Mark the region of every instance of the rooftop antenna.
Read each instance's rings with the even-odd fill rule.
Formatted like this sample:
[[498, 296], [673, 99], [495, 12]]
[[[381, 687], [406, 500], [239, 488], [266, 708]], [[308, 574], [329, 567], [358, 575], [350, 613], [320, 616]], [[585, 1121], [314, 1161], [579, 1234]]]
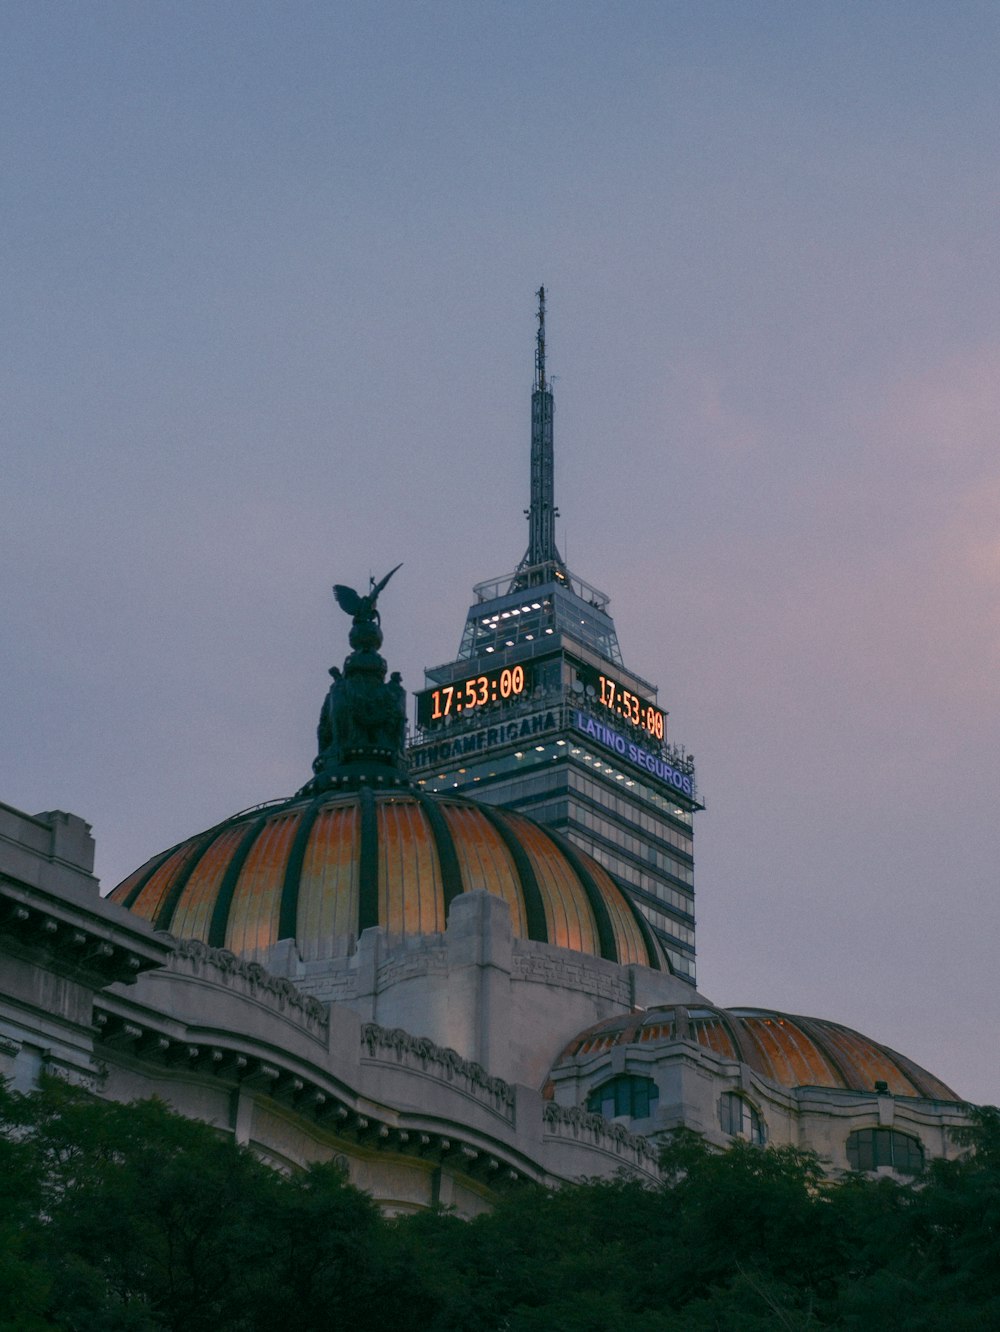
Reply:
[[545, 290], [543, 285], [536, 294], [538, 298], [539, 304], [537, 317], [539, 326], [537, 334], [535, 364], [536, 371], [534, 385], [534, 391], [546, 392], [545, 363]]
[[537, 291], [538, 304], [534, 386], [533, 384], [530, 474], [529, 547], [521, 564], [522, 568], [563, 563], [555, 544], [555, 519], [558, 513], [554, 503], [553, 395], [546, 379], [545, 350], [545, 286]]

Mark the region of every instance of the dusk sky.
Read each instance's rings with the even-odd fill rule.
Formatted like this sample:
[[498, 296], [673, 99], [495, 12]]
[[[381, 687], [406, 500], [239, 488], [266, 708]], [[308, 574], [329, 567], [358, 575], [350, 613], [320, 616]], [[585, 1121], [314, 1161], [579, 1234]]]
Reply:
[[535, 290], [547, 286], [549, 371], [555, 378], [557, 541], [572, 570], [609, 593], [626, 666], [658, 684], [674, 740], [694, 752], [705, 811], [696, 822], [699, 988], [717, 1004], [769, 1006], [846, 1023], [914, 1058], [971, 1100], [1000, 1102], [998, 947], [1000, 838], [1000, 7], [994, 0], [695, 0], [446, 2], [6, 0], [0, 8], [3, 388], [0, 549], [0, 800], [30, 812], [65, 808], [92, 823], [104, 892], [154, 853], [246, 806], [294, 792], [309, 777], [328, 666], [344, 658], [348, 623], [330, 592], [405, 562], [380, 601], [388, 662], [417, 691], [425, 667], [454, 658], [474, 583], [513, 569], [525, 550]]

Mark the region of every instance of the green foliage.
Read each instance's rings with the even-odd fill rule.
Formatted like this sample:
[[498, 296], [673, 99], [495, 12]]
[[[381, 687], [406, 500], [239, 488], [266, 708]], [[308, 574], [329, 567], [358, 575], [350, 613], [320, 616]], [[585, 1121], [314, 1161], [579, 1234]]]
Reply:
[[[32, 1096], [4, 1095], [0, 1106], [0, 1146], [15, 1157], [24, 1181], [17, 1189], [6, 1174], [2, 1225], [20, 1237], [4, 1256], [8, 1267], [17, 1259], [25, 1269], [7, 1270], [11, 1328], [72, 1328], [76, 1332], [140, 1332], [172, 1328], [180, 1332], [244, 1332], [284, 1325], [292, 1308], [299, 1329], [324, 1328], [346, 1319], [359, 1328], [383, 1326], [372, 1311], [401, 1303], [383, 1263], [388, 1231], [375, 1205], [327, 1165], [285, 1179], [209, 1126], [181, 1118], [156, 1100], [126, 1105], [100, 1102], [54, 1079]], [[37, 1312], [36, 1323], [26, 1321], [29, 1308]]]
[[585, 1182], [553, 1191], [525, 1187], [501, 1198], [494, 1211], [467, 1223], [439, 1210], [390, 1221], [329, 1164], [283, 1177], [211, 1127], [181, 1119], [156, 1100], [125, 1106], [101, 1102], [56, 1081], [27, 1097], [0, 1090], [0, 1332], [251, 1332], [289, 1325], [302, 1332], [343, 1327], [428, 1332], [603, 1332], [626, 1321], [649, 1332], [804, 1332], [824, 1328], [906, 1327], [909, 1332], [957, 1332], [1000, 1324], [1000, 1111], [977, 1111], [961, 1159], [932, 1163], [921, 1179], [907, 1185], [855, 1175], [831, 1187], [811, 1155], [789, 1148], [762, 1150], [740, 1143], [719, 1154], [691, 1134], [678, 1134], [663, 1155], [663, 1185], [654, 1189], [626, 1179]]

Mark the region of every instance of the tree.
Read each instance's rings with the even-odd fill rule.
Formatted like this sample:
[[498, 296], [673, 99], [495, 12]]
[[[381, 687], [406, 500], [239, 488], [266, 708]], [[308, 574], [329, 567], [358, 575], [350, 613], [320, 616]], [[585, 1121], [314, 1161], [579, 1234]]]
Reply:
[[26, 1097], [0, 1090], [0, 1332], [259, 1332], [292, 1323], [301, 1332], [344, 1327], [412, 1332], [602, 1332], [627, 1320], [649, 1332], [810, 1332], [814, 1329], [905, 1326], [909, 1332], [953, 1332], [1000, 1324], [1000, 1111], [976, 1111], [964, 1157], [933, 1164], [912, 1183], [854, 1175], [832, 1186], [810, 1153], [737, 1144], [720, 1154], [690, 1134], [679, 1134], [664, 1154], [662, 1184], [655, 1188], [627, 1179], [589, 1181], [552, 1190], [524, 1185], [499, 1199], [494, 1210], [466, 1223], [440, 1210], [389, 1221], [329, 1163], [284, 1177], [212, 1127], [183, 1119], [155, 1100], [124, 1106], [99, 1100], [54, 1080]]

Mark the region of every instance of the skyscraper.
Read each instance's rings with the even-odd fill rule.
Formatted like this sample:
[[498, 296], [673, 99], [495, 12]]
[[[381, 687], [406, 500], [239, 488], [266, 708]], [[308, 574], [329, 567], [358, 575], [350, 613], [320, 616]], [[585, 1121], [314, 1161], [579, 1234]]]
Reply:
[[668, 738], [667, 712], [658, 705], [656, 687], [625, 666], [606, 594], [566, 568], [555, 541], [553, 395], [546, 376], [545, 289], [538, 290], [538, 323], [531, 411], [529, 542], [515, 571], [475, 585], [456, 660], [425, 670], [425, 687], [417, 695], [416, 726], [409, 752], [411, 778], [430, 791], [460, 791], [484, 802], [525, 811], [595, 857], [632, 896], [664, 946], [676, 975], [695, 982], [695, 927], [692, 820], [699, 807], [692, 757]]

